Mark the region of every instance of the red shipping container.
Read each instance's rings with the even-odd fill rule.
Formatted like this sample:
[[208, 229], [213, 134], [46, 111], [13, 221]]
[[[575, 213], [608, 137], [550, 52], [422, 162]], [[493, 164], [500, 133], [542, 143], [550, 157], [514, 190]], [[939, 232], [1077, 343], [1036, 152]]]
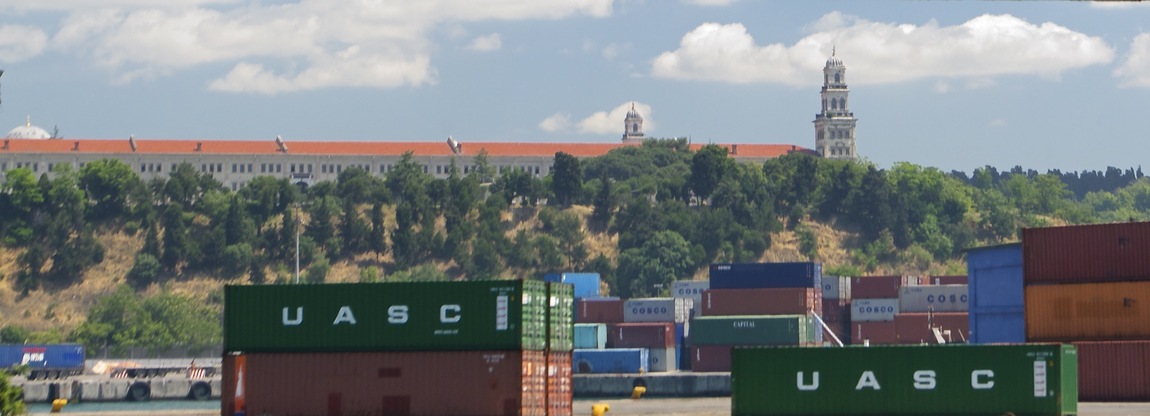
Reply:
[[897, 344], [898, 340], [895, 322], [890, 321], [886, 322], [851, 322], [851, 343], [855, 345], [863, 345], [865, 340], [874, 345], [885, 344]]
[[1150, 401], [1150, 341], [1098, 341], [1096, 342], [1075, 342], [1078, 352], [1078, 393], [1080, 401]]
[[1023, 276], [1025, 284], [1044, 283], [1072, 283], [1150, 280], [1150, 234], [1150, 222], [1138, 222], [1023, 229], [1022, 237], [1023, 259]]
[[898, 298], [901, 285], [903, 280], [903, 276], [868, 276], [864, 277], [857, 277], [851, 278], [851, 295], [853, 299], [883, 299]]
[[822, 293], [821, 289], [803, 288], [767, 288], [763, 289], [716, 289], [704, 290], [701, 296], [701, 305], [695, 305], [702, 310], [700, 316], [776, 315], [794, 315], [807, 314], [810, 310], [821, 311], [821, 303]]
[[[849, 344], [850, 338], [850, 322], [844, 321], [838, 322], [824, 322], [834, 335], [844, 344]], [[826, 329], [820, 327], [819, 330], [824, 330], [824, 342], [834, 344], [834, 340], [830, 336], [825, 333]]]
[[928, 285], [964, 285], [968, 284], [969, 280], [967, 275], [949, 275], [947, 276], [930, 276]]
[[622, 323], [609, 325], [606, 343], [606, 348], [646, 348], [650, 349], [667, 348], [672, 348], [676, 347], [675, 328], [675, 323], [665, 322], [667, 323]]
[[931, 327], [939, 327], [941, 331], [950, 331], [949, 339], [943, 334], [948, 343], [966, 343], [969, 338], [969, 315], [965, 312], [941, 312], [937, 313], [900, 313], [895, 316], [895, 324], [899, 344], [938, 344]]
[[843, 299], [824, 299], [822, 302], [822, 312], [820, 316], [825, 322], [850, 322], [850, 305], [849, 300]]
[[620, 323], [624, 322], [624, 301], [621, 299], [577, 299], [575, 304], [576, 308], [575, 323]]
[[732, 361], [731, 356], [734, 346], [728, 345], [713, 345], [709, 346], [692, 346], [690, 349], [692, 364], [692, 372], [727, 372], [731, 371], [731, 365]]
[[547, 416], [573, 416], [573, 381], [572, 352], [566, 352], [547, 352], [547, 359]]
[[221, 407], [223, 415], [233, 415], [236, 408], [237, 382], [242, 382], [243, 408], [247, 414], [304, 414], [323, 415], [358, 414], [472, 416], [477, 415], [493, 416], [516, 415], [543, 416], [547, 414], [547, 357], [542, 351], [449, 351], [442, 352], [277, 353], [264, 353], [225, 357]]

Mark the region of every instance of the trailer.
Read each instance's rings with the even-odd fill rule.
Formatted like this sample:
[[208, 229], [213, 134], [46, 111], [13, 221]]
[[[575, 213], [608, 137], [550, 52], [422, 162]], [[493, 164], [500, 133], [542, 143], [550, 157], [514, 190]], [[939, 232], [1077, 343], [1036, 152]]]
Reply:
[[74, 376], [83, 373], [85, 366], [85, 351], [83, 346], [78, 344], [0, 344], [0, 367], [10, 369], [14, 367], [27, 366], [29, 380], [44, 379], [57, 379]]

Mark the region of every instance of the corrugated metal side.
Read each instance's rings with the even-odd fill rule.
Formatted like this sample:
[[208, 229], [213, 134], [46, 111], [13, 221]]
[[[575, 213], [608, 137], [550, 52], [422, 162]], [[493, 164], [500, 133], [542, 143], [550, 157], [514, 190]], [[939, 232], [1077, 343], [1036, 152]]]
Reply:
[[830, 348], [736, 348], [733, 352], [731, 414], [735, 416], [754, 415], [1031, 415], [1078, 415], [1076, 358], [1073, 345], [1041, 345], [969, 346], [889, 346]]
[[897, 298], [899, 294], [899, 289], [902, 283], [902, 276], [867, 276], [863, 277], [855, 277], [851, 278], [851, 299], [884, 299]]
[[246, 358], [240, 355], [230, 354], [224, 354], [221, 364], [221, 390], [220, 394], [221, 406], [221, 416], [233, 416], [239, 413], [246, 413], [246, 408], [243, 404], [242, 390], [237, 393], [237, 387], [239, 378], [239, 368]]
[[1150, 341], [1100, 341], [1098, 342], [1075, 342], [1079, 358], [1079, 395], [1081, 401], [1150, 401]]
[[1133, 280], [1150, 280], [1150, 256], [1145, 255], [1150, 251], [1150, 222], [1138, 222], [1023, 229], [1024, 274], [1027, 283], [1065, 283]]
[[711, 264], [710, 269], [710, 289], [784, 288], [788, 287], [809, 288], [821, 288], [821, 281], [822, 271], [820, 263], [802, 262], [790, 263], [733, 263]]
[[967, 285], [969, 282], [969, 276], [965, 275], [948, 275], [944, 276], [928, 276], [929, 284], [934, 285]]
[[969, 332], [969, 315], [964, 312], [951, 312], [947, 313], [901, 313], [896, 316], [895, 320], [898, 343], [903, 344], [938, 344], [931, 327], [939, 327], [943, 331], [949, 331], [949, 339], [945, 332], [942, 334], [948, 343], [958, 343], [965, 344], [970, 339]]
[[607, 324], [597, 323], [582, 323], [574, 325], [574, 348], [579, 349], [602, 349], [606, 348], [607, 336]]
[[964, 312], [969, 310], [969, 285], [961, 285], [937, 285], [904, 287], [900, 289], [899, 300], [899, 312]]
[[1025, 311], [1021, 308], [1011, 311], [985, 311], [975, 310], [970, 312], [970, 334], [971, 344], [1016, 343], [1026, 343]]
[[895, 322], [890, 321], [888, 322], [853, 322], [850, 324], [851, 332], [851, 343], [854, 345], [861, 345], [868, 340], [871, 345], [888, 344], [897, 344], [898, 340], [897, 333], [897, 328]]
[[686, 317], [684, 305], [691, 301], [681, 298], [641, 298], [637, 299], [628, 299], [624, 301], [623, 310], [623, 316], [624, 322], [676, 322], [681, 320]]
[[1140, 339], [1150, 338], [1150, 282], [1124, 282], [1114, 283], [1072, 284], [1029, 286], [1025, 287], [1026, 307], [1026, 325], [1028, 341], [1036, 342], [1047, 341], [1065, 342], [1070, 341]]
[[623, 311], [624, 300], [620, 299], [577, 299], [576, 304], [576, 322], [581, 323], [620, 323], [624, 322]]
[[689, 348], [691, 357], [691, 371], [696, 373], [707, 372], [727, 372], [731, 371], [731, 354], [734, 348], [732, 345], [718, 345], [700, 346], [694, 345]]
[[807, 345], [815, 342], [810, 318], [805, 315], [775, 315], [773, 316], [745, 316], [701, 317], [694, 319], [691, 323], [690, 333], [692, 345]]
[[649, 368], [649, 351], [644, 348], [633, 348], [627, 349], [583, 350], [575, 350], [573, 354], [573, 371], [577, 374], [627, 373], [631, 374], [646, 372]]
[[564, 352], [547, 352], [547, 392], [546, 396], [548, 416], [573, 416], [573, 383], [572, 372], [573, 366], [572, 362], [573, 352], [568, 351]]
[[896, 297], [892, 299], [853, 299], [851, 305], [850, 314], [852, 322], [882, 322], [893, 321], [895, 316], [899, 311], [899, 301]]
[[549, 273], [544, 276], [544, 280], [548, 282], [566, 283], [573, 285], [573, 293], [576, 298], [600, 298], [600, 275], [597, 273]]
[[823, 276], [821, 280], [822, 282], [822, 299], [841, 299], [848, 300], [852, 298], [851, 281], [851, 277], [829, 276]]
[[608, 325], [607, 348], [646, 348], [650, 349], [674, 347], [676, 343], [675, 338], [675, 324], [671, 323], [623, 323]]
[[654, 372], [666, 372], [674, 370], [677, 365], [677, 360], [676, 347], [664, 347], [662, 348], [654, 348], [648, 349], [649, 366], [647, 371]]
[[574, 287], [569, 284], [551, 282], [547, 284], [549, 300], [547, 329], [548, 337], [547, 351], [570, 351], [574, 349]]
[[968, 276], [971, 299], [970, 304], [971, 310], [980, 310], [985, 311], [989, 308], [1020, 308], [1024, 305], [1023, 284], [1022, 249], [1021, 243], [975, 248], [967, 251]]
[[710, 289], [710, 284], [709, 280], [682, 280], [672, 283], [671, 296], [678, 298], [688, 298], [698, 302], [704, 290]]
[[703, 292], [701, 305], [702, 311], [700, 316], [761, 315], [786, 315], [805, 314], [812, 310], [821, 310], [821, 291], [809, 288], [775, 288], [773, 289], [711, 289]]
[[246, 354], [245, 391], [248, 414], [303, 414], [326, 415], [335, 412], [345, 414], [396, 414], [461, 416], [466, 415], [546, 415], [547, 364], [543, 351], [454, 351], [446, 352], [287, 353]]

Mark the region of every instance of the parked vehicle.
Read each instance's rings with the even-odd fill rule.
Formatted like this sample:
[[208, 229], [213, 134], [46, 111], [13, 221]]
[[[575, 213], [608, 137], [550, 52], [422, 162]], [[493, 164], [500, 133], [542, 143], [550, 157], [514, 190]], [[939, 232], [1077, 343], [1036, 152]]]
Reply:
[[83, 346], [78, 344], [0, 344], [0, 365], [4, 368], [11, 368], [19, 366], [28, 366], [28, 380], [68, 377], [81, 374], [84, 369], [85, 351]]

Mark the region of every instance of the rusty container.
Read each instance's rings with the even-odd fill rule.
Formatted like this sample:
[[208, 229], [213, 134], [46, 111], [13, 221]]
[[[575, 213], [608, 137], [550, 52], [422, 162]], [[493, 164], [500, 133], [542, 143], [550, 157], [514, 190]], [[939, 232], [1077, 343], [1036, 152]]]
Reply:
[[594, 299], [586, 298], [576, 299], [576, 311], [575, 322], [580, 323], [620, 323], [624, 322], [624, 300], [617, 298], [600, 298]]
[[861, 345], [867, 342], [878, 345], [885, 344], [897, 344], [898, 342], [896, 322], [892, 321], [886, 322], [852, 322], [850, 339], [853, 345]]
[[1025, 302], [1027, 342], [1049, 342], [1124, 340], [1150, 339], [1150, 282], [1120, 282], [1116, 283], [1065, 284], [1059, 285], [1034, 285], [1025, 287]]
[[929, 280], [928, 285], [967, 285], [969, 281], [969, 277], [966, 275], [948, 275], [946, 276], [932, 276], [928, 277]]
[[820, 317], [827, 322], [850, 322], [850, 301], [845, 299], [823, 299], [822, 304], [822, 311]]
[[702, 307], [701, 316], [765, 315], [792, 315], [805, 314], [812, 310], [821, 311], [821, 289], [815, 288], [767, 288], [763, 289], [716, 289], [704, 290], [700, 304], [695, 307]]
[[548, 416], [573, 416], [573, 375], [572, 358], [573, 352], [566, 351], [564, 352], [547, 352], [547, 389], [546, 400]]
[[674, 348], [676, 344], [675, 331], [675, 324], [668, 322], [662, 323], [625, 323], [608, 325], [606, 348], [646, 348], [650, 349], [667, 348]]
[[899, 288], [902, 286], [903, 276], [866, 276], [864, 277], [855, 277], [851, 278], [851, 293], [852, 299], [884, 299], [897, 298], [899, 295]]
[[690, 347], [691, 362], [691, 370], [696, 373], [701, 372], [727, 372], [731, 371], [731, 354], [734, 348], [734, 345], [709, 345], [705, 346], [694, 346]]
[[1045, 283], [1067, 283], [1142, 280], [1150, 280], [1150, 232], [1150, 222], [1137, 222], [1022, 229], [1023, 273], [1026, 284]]
[[1150, 401], [1150, 341], [1089, 341], [1074, 343], [1078, 350], [1079, 372], [1078, 370], [1079, 397], [1080, 401], [1108, 402], [1127, 401]]
[[519, 415], [543, 416], [547, 415], [548, 365], [544, 351], [438, 351], [431, 352], [281, 353], [251, 353], [242, 355], [243, 369], [241, 378], [235, 359], [225, 358], [225, 378], [221, 404], [224, 415], [234, 415], [237, 409], [234, 396], [239, 389], [243, 395], [243, 409], [248, 415], [275, 414], [348, 415], [360, 414], [470, 416], [476, 415], [491, 416]]
[[969, 315], [965, 312], [948, 312], [944, 313], [901, 313], [895, 316], [896, 331], [899, 344], [939, 344], [931, 327], [937, 327], [947, 343], [966, 343], [969, 339]]

